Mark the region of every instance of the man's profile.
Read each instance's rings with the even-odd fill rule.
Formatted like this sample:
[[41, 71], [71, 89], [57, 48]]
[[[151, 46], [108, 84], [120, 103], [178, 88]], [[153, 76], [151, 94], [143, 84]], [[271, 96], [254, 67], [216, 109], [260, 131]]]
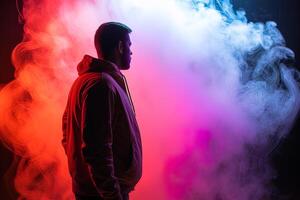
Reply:
[[63, 117], [63, 138], [62, 143], [68, 158], [68, 163], [69, 169], [72, 179], [72, 188], [77, 200], [96, 199], [124, 200], [129, 199], [128, 193], [133, 190], [135, 186], [141, 177], [142, 171], [142, 150], [140, 134], [137, 122], [135, 117], [135, 113], [126, 80], [120, 71], [129, 69], [132, 53], [130, 49], [131, 42], [129, 35], [131, 29], [123, 24], [115, 22], [109, 22], [103, 24], [97, 29], [94, 40], [96, 51], [97, 49], [98, 59], [85, 55], [82, 61], [78, 64], [77, 68], [79, 76], [74, 82], [70, 90], [67, 105]]

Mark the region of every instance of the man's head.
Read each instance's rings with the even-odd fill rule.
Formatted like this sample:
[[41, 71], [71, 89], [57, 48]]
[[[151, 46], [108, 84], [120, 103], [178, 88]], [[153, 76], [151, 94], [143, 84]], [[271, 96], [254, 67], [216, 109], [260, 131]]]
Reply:
[[131, 43], [129, 35], [132, 31], [129, 27], [121, 23], [115, 22], [109, 22], [101, 25], [97, 30], [95, 34], [94, 41], [95, 46], [99, 58], [113, 62], [118, 65], [119, 69], [130, 69], [130, 64], [132, 52], [131, 53], [130, 47]]

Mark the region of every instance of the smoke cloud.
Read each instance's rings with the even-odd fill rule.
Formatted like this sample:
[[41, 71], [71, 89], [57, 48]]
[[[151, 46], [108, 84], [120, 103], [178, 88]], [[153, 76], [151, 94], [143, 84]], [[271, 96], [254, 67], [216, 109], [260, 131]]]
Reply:
[[121, 21], [133, 29], [131, 34], [133, 58], [130, 70], [125, 72], [132, 94], [142, 135], [144, 158], [143, 177], [131, 195], [131, 199], [165, 199], [240, 200], [269, 199], [271, 194], [270, 182], [274, 172], [268, 162], [268, 154], [289, 131], [299, 110], [299, 73], [290, 66], [295, 54], [285, 46], [285, 41], [274, 22], [258, 23], [248, 22], [244, 11], [233, 11], [230, 1], [156, 0], [149, 1], [135, 0], [25, 0], [23, 9], [25, 21], [23, 42], [16, 47], [12, 56], [16, 72], [16, 79], [0, 90], [0, 138], [9, 148], [22, 157], [15, 179], [15, 185], [22, 198], [31, 199], [73, 199], [66, 158], [61, 145], [61, 118], [71, 84], [77, 75], [76, 66], [84, 54], [96, 55], [93, 45], [93, 34], [100, 24], [107, 21]]

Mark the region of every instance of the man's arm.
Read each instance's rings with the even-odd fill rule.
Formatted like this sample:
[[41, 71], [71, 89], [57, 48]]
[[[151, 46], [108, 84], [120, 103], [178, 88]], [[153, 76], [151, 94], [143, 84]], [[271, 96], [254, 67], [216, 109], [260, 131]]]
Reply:
[[62, 127], [63, 137], [61, 142], [66, 153], [66, 139], [67, 123], [67, 112], [65, 109], [62, 119]]
[[105, 81], [101, 80], [91, 87], [88, 90], [86, 97], [83, 102], [82, 114], [83, 142], [82, 152], [85, 159], [89, 166], [91, 176], [100, 195], [105, 199], [121, 200], [120, 187], [118, 181], [114, 175], [114, 168], [112, 146], [113, 137], [112, 128], [112, 118], [114, 110], [114, 95], [112, 90], [110, 89]]

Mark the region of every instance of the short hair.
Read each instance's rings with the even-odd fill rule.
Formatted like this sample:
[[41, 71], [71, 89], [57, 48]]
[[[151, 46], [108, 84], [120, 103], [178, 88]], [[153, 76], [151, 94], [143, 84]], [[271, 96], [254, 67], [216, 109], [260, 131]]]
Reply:
[[118, 45], [119, 40], [120, 41], [124, 41], [127, 35], [133, 31], [130, 28], [124, 24], [117, 22], [108, 22], [100, 25], [95, 34], [94, 40], [94, 44], [98, 55], [99, 57], [100, 55], [104, 58], [107, 58], [111, 56], [114, 50]]

